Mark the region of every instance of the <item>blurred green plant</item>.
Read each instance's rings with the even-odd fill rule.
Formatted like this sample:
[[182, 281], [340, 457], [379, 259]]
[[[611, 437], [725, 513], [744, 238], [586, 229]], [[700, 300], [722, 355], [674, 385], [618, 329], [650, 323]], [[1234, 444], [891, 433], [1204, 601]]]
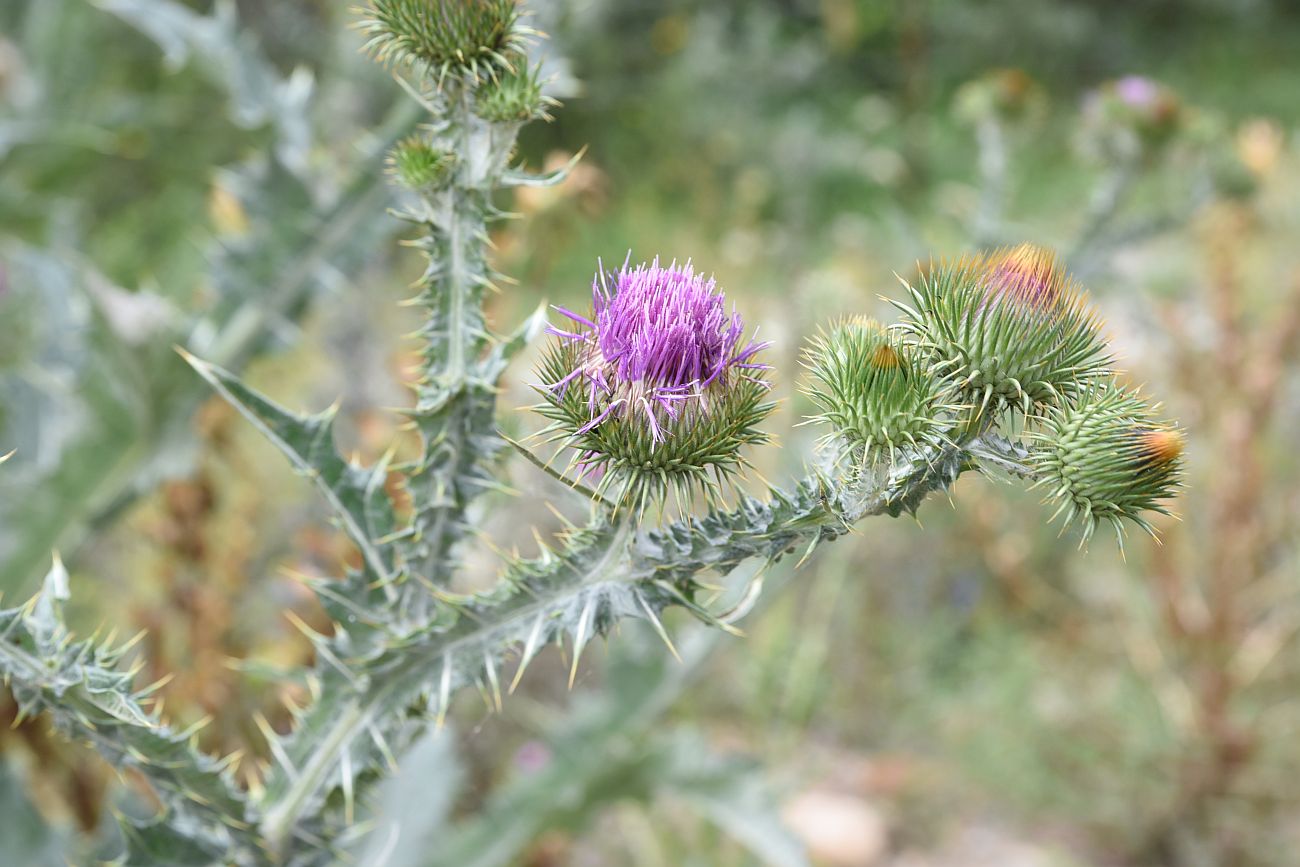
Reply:
[[[0, 124], [7, 183], [0, 188], [5, 217], [18, 235], [4, 243], [0, 300], [6, 339], [0, 382], [0, 440], [18, 449], [0, 508], [0, 589], [13, 593], [29, 589], [54, 546], [73, 554], [85, 536], [162, 479], [184, 473], [192, 461], [191, 415], [205, 395], [170, 348], [180, 341], [235, 369], [281, 343], [313, 301], [355, 274], [397, 224], [371, 217], [387, 196], [376, 170], [390, 143], [414, 122], [414, 111], [399, 106], [347, 165], [320, 158], [312, 148], [312, 75], [302, 68], [284, 79], [238, 25], [228, 2], [206, 17], [167, 0], [107, 0], [97, 5], [154, 38], [178, 74], [162, 97], [155, 92], [160, 73], [151, 55], [126, 38], [102, 41], [92, 27], [105, 13], [80, 2], [57, 0], [14, 10], [16, 96]], [[178, 80], [193, 93], [215, 84], [230, 108], [225, 118], [213, 112], [199, 124], [179, 123], [161, 110], [166, 100], [178, 98]], [[124, 177], [122, 187], [105, 182], [103, 149], [129, 174], [141, 172], [133, 146], [185, 158], [147, 163], [157, 175]], [[68, 70], [121, 69], [129, 62], [134, 78], [69, 81]], [[66, 203], [49, 210], [43, 225], [15, 200], [22, 195]], [[264, 151], [224, 169], [214, 166], [262, 139]], [[68, 231], [112, 206], [115, 219]], [[134, 229], [116, 200], [140, 212]], [[135, 231], [131, 245], [110, 232]], [[146, 201], [133, 189], [162, 191]], [[129, 263], [120, 258], [125, 248], [141, 258]], [[123, 289], [117, 280], [139, 281], [140, 288]]]

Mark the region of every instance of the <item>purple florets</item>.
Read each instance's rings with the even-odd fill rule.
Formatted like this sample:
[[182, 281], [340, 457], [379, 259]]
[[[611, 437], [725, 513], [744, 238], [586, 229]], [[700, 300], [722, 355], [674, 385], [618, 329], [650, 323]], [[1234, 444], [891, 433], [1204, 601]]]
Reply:
[[599, 273], [593, 283], [593, 320], [562, 308], [554, 308], [581, 328], [574, 331], [550, 330], [563, 338], [582, 342], [584, 349], [579, 367], [549, 387], [560, 392], [577, 383], [585, 386], [593, 418], [577, 433], [585, 433], [613, 415], [637, 414], [644, 418], [655, 442], [663, 441], [665, 419], [678, 419], [685, 410], [707, 411], [710, 392], [725, 387], [733, 376], [752, 377], [749, 372], [768, 368], [752, 358], [769, 344], [744, 340], [743, 319], [734, 311], [727, 313], [724, 294], [716, 288], [716, 280], [694, 273], [692, 265], [660, 267], [658, 259], [630, 270], [627, 263], [614, 274]]
[[1135, 108], [1143, 108], [1148, 107], [1155, 103], [1159, 95], [1159, 88], [1156, 83], [1145, 77], [1134, 75], [1130, 75], [1119, 79], [1115, 84], [1115, 91], [1123, 102]]

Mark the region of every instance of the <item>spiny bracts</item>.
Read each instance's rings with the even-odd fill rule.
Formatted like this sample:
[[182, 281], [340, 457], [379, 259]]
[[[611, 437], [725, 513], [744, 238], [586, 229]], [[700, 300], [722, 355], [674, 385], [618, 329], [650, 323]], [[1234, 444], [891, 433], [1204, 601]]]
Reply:
[[419, 192], [427, 192], [438, 188], [448, 181], [455, 164], [455, 155], [434, 145], [421, 135], [416, 134], [399, 141], [390, 153], [387, 162], [389, 173], [409, 189]]
[[480, 117], [492, 123], [524, 123], [537, 119], [550, 119], [548, 109], [557, 103], [544, 94], [539, 68], [520, 62], [483, 83], [476, 92], [474, 111]]
[[532, 31], [523, 25], [516, 0], [370, 0], [361, 10], [362, 16], [356, 27], [369, 38], [365, 48], [383, 63], [424, 66], [439, 83], [460, 75], [475, 81], [488, 78], [519, 63]]
[[1059, 504], [1052, 518], [1064, 513], [1067, 523], [1077, 518], [1083, 525], [1083, 541], [1089, 539], [1101, 521], [1112, 523], [1122, 544], [1122, 519], [1128, 519], [1153, 535], [1155, 531], [1143, 512], [1170, 513], [1165, 502], [1175, 496], [1181, 485], [1184, 438], [1180, 430], [1158, 419], [1154, 408], [1136, 394], [1109, 381], [1088, 392], [1073, 406], [1052, 410], [1042, 422], [1043, 431], [1035, 436], [1039, 447], [1032, 452], [1032, 464], [1040, 480], [1034, 485], [1043, 487]]
[[1059, 266], [1052, 252], [1029, 244], [934, 265], [913, 285], [904, 283], [911, 297], [909, 303], [895, 303], [904, 313], [901, 329], [924, 359], [931, 373], [948, 381], [958, 402], [970, 406], [973, 423], [994, 423], [1011, 410], [1025, 416], [1050, 408], [1067, 406], [1097, 380], [1111, 373], [1111, 358], [1097, 318], [1077, 284]]
[[943, 444], [962, 407], [947, 403], [940, 381], [929, 375], [916, 356], [916, 351], [871, 318], [856, 316], [843, 319], [813, 338], [802, 359], [809, 376], [802, 389], [820, 411], [808, 420], [831, 428], [821, 441], [835, 462], [846, 457], [859, 465], [874, 464], [886, 457], [891, 465], [900, 449], [914, 451]]

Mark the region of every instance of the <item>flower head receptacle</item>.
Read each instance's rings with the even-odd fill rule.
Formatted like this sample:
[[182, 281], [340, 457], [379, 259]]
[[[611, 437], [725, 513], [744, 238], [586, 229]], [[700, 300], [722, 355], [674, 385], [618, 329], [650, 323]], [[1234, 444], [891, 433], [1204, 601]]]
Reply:
[[493, 76], [522, 62], [520, 56], [532, 31], [523, 25], [516, 0], [370, 0], [360, 9], [362, 16], [357, 28], [369, 38], [365, 46], [380, 62], [423, 66], [441, 82], [458, 75], [476, 81]]
[[1039, 442], [1032, 459], [1038, 482], [1059, 505], [1052, 518], [1064, 513], [1067, 523], [1077, 519], [1082, 523], [1084, 541], [1091, 537], [1099, 523], [1106, 520], [1122, 533], [1121, 519], [1128, 519], [1154, 535], [1154, 531], [1144, 512], [1170, 514], [1164, 502], [1176, 495], [1181, 484], [1184, 437], [1180, 430], [1156, 418], [1156, 410], [1139, 396], [1112, 383], [1105, 383], [1084, 394], [1075, 405], [1051, 411], [1043, 421], [1043, 431], [1035, 436]]
[[859, 465], [875, 464], [886, 458], [891, 464], [899, 451], [918, 451], [943, 445], [961, 408], [946, 403], [942, 382], [931, 376], [916, 356], [915, 350], [871, 318], [851, 317], [839, 321], [813, 338], [802, 360], [809, 374], [802, 391], [814, 402], [820, 412], [808, 420], [830, 428], [821, 443], [835, 458], [848, 457]]
[[662, 266], [658, 261], [597, 276], [593, 286], [593, 309], [587, 316], [556, 307], [569, 322], [566, 329], [552, 328], [555, 339], [540, 364], [540, 413], [553, 422], [546, 431], [573, 448], [579, 475], [596, 479], [600, 489], [640, 512], [674, 494], [681, 504], [698, 492], [711, 499], [732, 476], [746, 466], [742, 448], [768, 440], [758, 426], [773, 408], [764, 374], [768, 367], [757, 358], [767, 344], [746, 338], [743, 320], [727, 303], [715, 280], [696, 273], [690, 264]]
[[947, 379], [959, 403], [971, 407], [972, 420], [994, 419], [1009, 410], [1028, 416], [1049, 407], [1066, 405], [1111, 370], [1111, 358], [1097, 317], [1088, 305], [1081, 289], [1060, 267], [1050, 251], [1028, 244], [932, 266], [914, 286], [907, 284], [911, 302], [896, 304], [904, 313], [901, 328], [933, 374]]

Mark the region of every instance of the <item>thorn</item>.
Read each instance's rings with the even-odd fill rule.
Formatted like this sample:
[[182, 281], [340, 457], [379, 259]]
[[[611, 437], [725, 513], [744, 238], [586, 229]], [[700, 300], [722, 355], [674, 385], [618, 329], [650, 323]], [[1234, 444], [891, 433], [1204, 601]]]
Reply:
[[544, 615], [539, 614], [526, 640], [516, 672], [508, 689], [508, 694], [513, 694], [518, 686], [526, 669], [538, 651], [544, 624]]
[[245, 755], [244, 749], [236, 749], [223, 758], [218, 761], [221, 770], [228, 770], [232, 773], [237, 773], [240, 765]]
[[351, 749], [345, 748], [342, 752], [340, 759], [341, 788], [343, 792], [345, 812], [345, 823], [350, 826], [354, 823], [355, 816], [354, 785], [351, 763]]
[[503, 707], [502, 696], [495, 661], [489, 653], [485, 652], [484, 656], [485, 660], [485, 668], [491, 692], [492, 699], [497, 713], [501, 713]]
[[581, 657], [589, 638], [588, 634], [595, 611], [596, 599], [588, 599], [580, 616], [578, 626], [574, 636], [574, 653], [568, 681], [568, 689], [573, 689]]
[[206, 727], [214, 720], [212, 714], [207, 714], [176, 736], [180, 740], [189, 740]]
[[680, 663], [684, 662], [670, 638], [662, 622], [650, 606], [643, 594], [636, 592], [636, 597], [646, 614], [647, 618], [672, 655]]
[[436, 728], [440, 730], [444, 727], [450, 699], [451, 685], [451, 661], [449, 656], [443, 655], [443, 668], [441, 676], [439, 691], [439, 707], [436, 722]]
[[254, 801], [261, 801], [265, 795], [265, 787], [263, 783], [263, 779], [264, 775], [259, 767], [261, 763], [256, 763], [253, 768], [246, 776], [246, 783], [250, 795]]
[[287, 776], [296, 781], [299, 774], [282, 746], [280, 739], [265, 717], [260, 711], [255, 711], [251, 717], [265, 739], [270, 750], [275, 759], [283, 768]]
[[367, 724], [367, 730], [371, 737], [372, 741], [379, 752], [390, 772], [397, 773], [399, 767], [395, 757], [390, 747], [381, 732], [375, 727], [373, 723]]
[[[169, 683], [175, 678], [175, 672], [169, 672], [151, 684], [134, 693], [133, 697], [138, 701], [149, 696]], [[161, 713], [162, 703], [161, 697], [156, 706], [156, 715]]]
[[284, 616], [294, 627], [315, 644], [320, 634], [304, 621], [296, 612], [291, 609], [285, 609]]
[[117, 650], [117, 654], [124, 654], [141, 641], [147, 634], [147, 629], [141, 629], [121, 646]]

